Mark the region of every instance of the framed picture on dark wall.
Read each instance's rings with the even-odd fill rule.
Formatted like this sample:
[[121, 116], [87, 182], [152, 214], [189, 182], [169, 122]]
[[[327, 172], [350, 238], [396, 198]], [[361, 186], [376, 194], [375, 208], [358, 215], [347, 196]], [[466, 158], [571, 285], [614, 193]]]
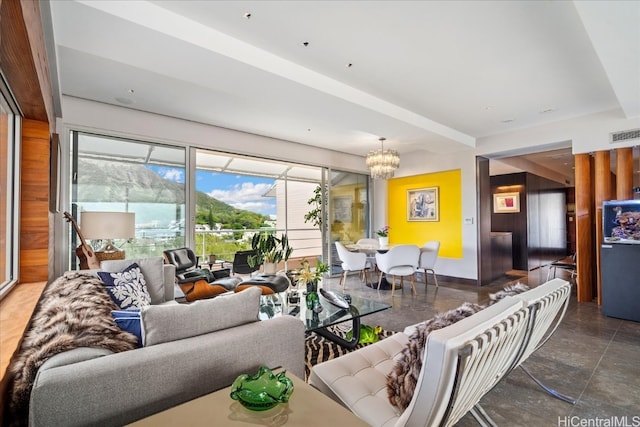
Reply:
[[430, 187], [426, 188], [407, 190], [407, 221], [439, 221], [439, 198], [438, 187]]
[[493, 211], [495, 213], [516, 213], [520, 212], [519, 193], [517, 192], [510, 193], [497, 193], [493, 195], [494, 208]]

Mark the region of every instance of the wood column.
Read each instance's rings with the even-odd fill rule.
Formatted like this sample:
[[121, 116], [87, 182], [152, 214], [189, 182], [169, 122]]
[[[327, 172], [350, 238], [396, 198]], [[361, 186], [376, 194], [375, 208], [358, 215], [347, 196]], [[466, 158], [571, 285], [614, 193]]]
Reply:
[[628, 200], [633, 199], [633, 150], [630, 146], [626, 148], [619, 148], [615, 150], [616, 156], [616, 200]]
[[48, 281], [49, 209], [50, 148], [49, 123], [34, 120], [22, 119], [22, 147], [20, 189], [21, 194], [20, 219], [20, 250], [19, 277], [21, 283]]
[[603, 242], [603, 221], [602, 202], [612, 199], [611, 170], [610, 151], [599, 151], [595, 153], [594, 191], [595, 231], [595, 240], [594, 245], [596, 257], [597, 302], [601, 305], [601, 279], [600, 256], [600, 247]]
[[594, 292], [593, 267], [595, 263], [593, 245], [593, 222], [592, 218], [593, 214], [591, 171], [591, 156], [588, 154], [577, 154], [575, 157], [575, 181], [576, 215], [576, 243], [577, 249], [576, 253], [577, 269], [577, 298], [579, 302], [589, 302], [593, 300]]

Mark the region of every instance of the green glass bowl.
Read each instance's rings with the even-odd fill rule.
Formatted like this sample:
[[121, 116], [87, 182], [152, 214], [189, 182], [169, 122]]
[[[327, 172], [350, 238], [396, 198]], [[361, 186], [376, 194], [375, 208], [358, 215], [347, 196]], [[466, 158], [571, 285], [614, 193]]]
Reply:
[[262, 365], [256, 375], [243, 374], [237, 377], [231, 387], [231, 391], [230, 395], [232, 399], [237, 400], [245, 407], [251, 410], [258, 411], [268, 410], [280, 403], [286, 403], [293, 392], [294, 387], [292, 381], [285, 375], [285, 370], [276, 375], [270, 369]]

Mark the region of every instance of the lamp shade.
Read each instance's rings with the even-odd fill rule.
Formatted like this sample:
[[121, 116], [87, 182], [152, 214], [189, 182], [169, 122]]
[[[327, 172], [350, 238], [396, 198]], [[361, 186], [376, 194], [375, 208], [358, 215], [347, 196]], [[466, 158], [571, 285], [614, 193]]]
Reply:
[[126, 212], [81, 212], [81, 222], [80, 227], [85, 239], [93, 240], [110, 239], [127, 239], [135, 237], [135, 214]]

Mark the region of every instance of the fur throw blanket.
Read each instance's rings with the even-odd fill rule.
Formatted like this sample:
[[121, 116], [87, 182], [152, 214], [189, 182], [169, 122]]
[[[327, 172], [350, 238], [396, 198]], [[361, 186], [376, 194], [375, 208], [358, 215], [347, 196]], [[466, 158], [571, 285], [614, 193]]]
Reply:
[[7, 371], [9, 382], [8, 387], [7, 414], [11, 425], [27, 425], [30, 394], [37, 371], [45, 361], [57, 354], [79, 347], [90, 347], [108, 349], [115, 353], [137, 348], [137, 337], [120, 329], [111, 316], [111, 311], [118, 308], [107, 293], [104, 283], [96, 277], [79, 273], [68, 273], [49, 284], [41, 296], [30, 322], [28, 331], [24, 336], [20, 348], [14, 356]]
[[472, 303], [465, 303], [459, 307], [436, 315], [431, 319], [417, 325], [416, 329], [410, 337], [407, 345], [402, 351], [393, 369], [387, 376], [387, 391], [389, 400], [391, 404], [405, 411], [412, 399], [416, 384], [422, 368], [422, 363], [424, 356], [424, 351], [429, 333], [455, 323], [478, 312], [484, 308], [495, 303], [506, 296], [513, 295], [529, 290], [528, 286], [518, 283], [506, 287], [497, 293], [491, 294], [489, 303], [485, 305], [480, 305]]

